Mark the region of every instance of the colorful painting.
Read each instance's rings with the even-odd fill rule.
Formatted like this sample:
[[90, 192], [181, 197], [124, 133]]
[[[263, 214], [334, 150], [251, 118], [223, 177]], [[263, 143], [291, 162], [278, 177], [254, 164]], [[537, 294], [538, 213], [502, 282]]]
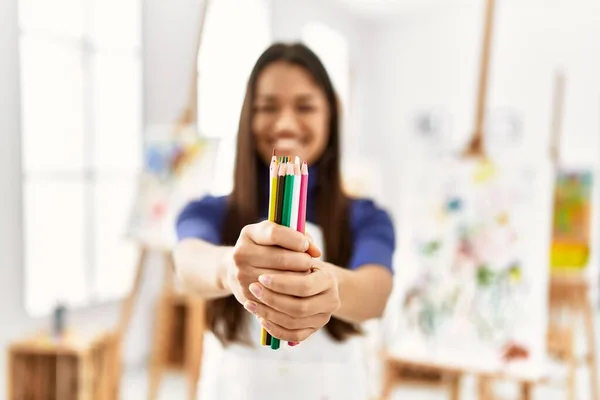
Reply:
[[592, 184], [592, 171], [560, 171], [557, 176], [555, 185], [554, 202], [553, 232], [551, 254], [551, 264], [552, 270], [583, 269], [587, 267], [589, 262], [591, 242]]
[[216, 147], [216, 141], [201, 138], [191, 131], [176, 137], [160, 140], [152, 140], [148, 142], [145, 152], [144, 169], [139, 178], [137, 195], [134, 202], [128, 229], [128, 236], [149, 246], [158, 247], [169, 247], [175, 242], [175, 220], [182, 207], [193, 198], [198, 198], [208, 190], [211, 184]]
[[551, 211], [550, 205], [551, 189], [550, 168], [519, 167], [508, 164], [450, 159], [413, 167], [407, 192], [408, 198], [401, 229], [405, 234], [400, 249], [397, 281], [400, 288], [399, 304], [400, 330], [392, 349], [402, 357], [477, 371], [491, 371], [512, 368], [514, 373], [528, 375], [541, 368], [545, 341], [547, 281], [548, 252]]

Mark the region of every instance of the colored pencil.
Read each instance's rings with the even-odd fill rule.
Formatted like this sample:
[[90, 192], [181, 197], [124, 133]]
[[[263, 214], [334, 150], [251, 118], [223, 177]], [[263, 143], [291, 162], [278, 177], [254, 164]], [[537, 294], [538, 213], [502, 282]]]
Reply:
[[[299, 220], [300, 212], [301, 186], [302, 178], [300, 161], [299, 157], [295, 157], [294, 164], [294, 184], [292, 205], [291, 222], [291, 228], [295, 230], [300, 231], [301, 225]], [[288, 345], [293, 347], [299, 344], [298, 342], [288, 342]]]
[[[276, 200], [277, 189], [278, 163], [278, 159], [275, 155], [275, 150], [273, 150], [273, 154], [270, 166], [269, 198], [269, 203], [268, 220], [274, 222], [275, 218]], [[271, 341], [271, 336], [266, 329], [262, 328], [261, 333], [261, 345], [270, 345]]]
[[282, 224], [282, 216], [284, 195], [285, 185], [286, 165], [283, 160], [279, 165], [278, 173], [277, 190], [276, 201], [275, 216], [275, 220], [274, 222], [278, 224]]
[[298, 227], [299, 203], [300, 198], [301, 178], [301, 168], [300, 161], [299, 157], [295, 157], [293, 166], [294, 170], [294, 181], [292, 204], [291, 216], [291, 220], [290, 227], [296, 231]]
[[305, 234], [307, 203], [308, 179], [309, 178], [308, 171], [308, 167], [306, 162], [304, 162], [301, 169], [301, 179], [300, 198], [299, 203], [298, 222], [298, 226], [297, 230]]
[[284, 201], [282, 213], [282, 220], [281, 224], [287, 227], [291, 227], [291, 218], [292, 206], [294, 183], [294, 173], [293, 164], [289, 161], [286, 165], [285, 185], [284, 196], [283, 202]]

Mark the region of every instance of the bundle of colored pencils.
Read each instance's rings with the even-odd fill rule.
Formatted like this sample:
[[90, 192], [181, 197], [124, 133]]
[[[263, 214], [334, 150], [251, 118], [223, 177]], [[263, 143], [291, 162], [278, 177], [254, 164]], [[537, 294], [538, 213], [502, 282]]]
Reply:
[[[308, 167], [306, 162], [301, 162], [299, 157], [277, 157], [274, 150], [270, 166], [269, 207], [268, 217], [269, 221], [289, 227], [299, 232], [305, 233], [306, 212], [308, 179]], [[279, 348], [280, 344], [280, 340], [271, 336], [264, 328], [262, 328], [261, 337], [261, 344], [270, 347], [275, 350]], [[294, 342], [287, 342], [291, 347], [299, 344]]]

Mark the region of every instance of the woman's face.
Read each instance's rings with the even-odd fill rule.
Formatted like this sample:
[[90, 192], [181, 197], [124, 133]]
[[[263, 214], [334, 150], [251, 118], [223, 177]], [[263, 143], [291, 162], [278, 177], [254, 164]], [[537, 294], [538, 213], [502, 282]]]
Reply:
[[275, 62], [264, 69], [259, 76], [256, 84], [252, 125], [259, 154], [266, 163], [270, 162], [274, 147], [278, 155], [297, 156], [311, 164], [318, 160], [326, 147], [329, 137], [329, 123], [330, 113], [327, 101], [324, 93], [314, 81], [309, 73], [301, 67], [283, 62]]

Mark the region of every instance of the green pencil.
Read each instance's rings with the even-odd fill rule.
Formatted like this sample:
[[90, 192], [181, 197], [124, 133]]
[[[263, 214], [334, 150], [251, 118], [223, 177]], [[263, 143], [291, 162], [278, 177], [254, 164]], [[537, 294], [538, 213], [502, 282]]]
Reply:
[[288, 163], [286, 167], [285, 186], [284, 196], [283, 201], [282, 220], [281, 224], [287, 227], [291, 227], [291, 222], [292, 204], [293, 198], [294, 178], [293, 163]]

